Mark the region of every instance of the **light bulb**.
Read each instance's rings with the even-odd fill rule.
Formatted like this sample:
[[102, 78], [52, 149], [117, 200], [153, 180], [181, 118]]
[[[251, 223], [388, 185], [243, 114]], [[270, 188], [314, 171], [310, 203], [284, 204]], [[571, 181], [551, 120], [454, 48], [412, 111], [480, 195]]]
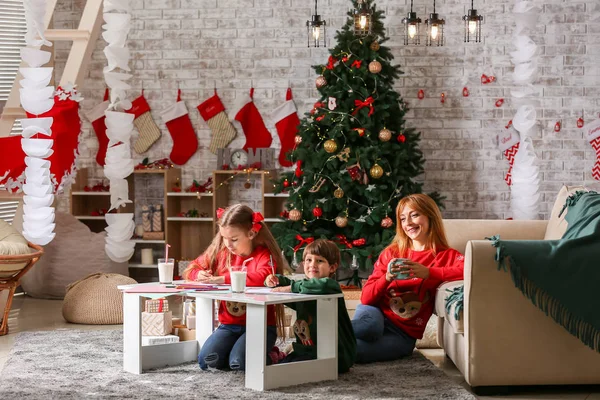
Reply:
[[315, 41], [318, 41], [320, 37], [320, 27], [316, 26], [315, 25], [312, 29], [312, 36]]
[[414, 38], [417, 32], [417, 28], [415, 24], [409, 24], [408, 27], [408, 35], [410, 39]]
[[439, 30], [437, 25], [432, 25], [430, 31], [431, 39], [436, 40], [438, 36]]
[[365, 29], [367, 24], [367, 19], [366, 15], [360, 15], [359, 20], [359, 25], [361, 29]]
[[350, 267], [353, 270], [358, 270], [359, 268], [359, 264], [358, 259], [356, 255], [353, 255]]
[[474, 34], [476, 32], [477, 26], [477, 21], [469, 21], [468, 23], [468, 27], [469, 33]]

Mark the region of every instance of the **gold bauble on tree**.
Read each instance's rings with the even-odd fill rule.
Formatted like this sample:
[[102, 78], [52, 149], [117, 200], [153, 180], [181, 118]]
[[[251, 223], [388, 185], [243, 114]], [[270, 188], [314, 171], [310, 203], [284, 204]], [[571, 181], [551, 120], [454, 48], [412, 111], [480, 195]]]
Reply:
[[325, 77], [323, 75], [319, 75], [321, 76], [317, 77], [316, 82], [315, 81], [317, 89], [319, 89], [327, 85], [327, 81]]
[[296, 145], [300, 145], [302, 142], [302, 137], [300, 135], [296, 135], [294, 139], [294, 141]]
[[325, 141], [324, 146], [325, 151], [329, 153], [333, 153], [337, 151], [338, 146], [335, 140], [331, 139]]
[[371, 177], [375, 179], [378, 179], [382, 177], [384, 172], [382, 167], [378, 164], [376, 163], [371, 167], [370, 172]]
[[299, 209], [294, 209], [289, 212], [289, 219], [293, 221], [298, 221], [301, 219], [302, 215], [301, 211], [297, 210]]
[[370, 62], [368, 67], [370, 72], [374, 74], [378, 74], [382, 70], [382, 66], [381, 63], [375, 60], [371, 62]]
[[338, 187], [334, 192], [334, 197], [338, 198], [339, 199], [344, 197], [344, 192], [342, 188]]
[[380, 45], [377, 41], [373, 41], [375, 42], [372, 42], [370, 46], [371, 50], [376, 51], [378, 51], [380, 49]]
[[338, 216], [337, 218], [336, 216], [335, 222], [336, 226], [340, 228], [343, 228], [347, 226], [348, 221], [347, 217], [343, 216]]
[[378, 135], [380, 141], [385, 142], [389, 141], [391, 139], [392, 135], [391, 131], [386, 128], [385, 128], [381, 130]]

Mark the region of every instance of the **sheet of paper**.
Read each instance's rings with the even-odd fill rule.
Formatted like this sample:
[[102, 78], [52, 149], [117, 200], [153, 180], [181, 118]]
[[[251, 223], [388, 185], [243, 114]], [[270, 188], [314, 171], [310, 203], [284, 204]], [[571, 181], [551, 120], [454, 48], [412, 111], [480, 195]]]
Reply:
[[279, 292], [273, 291], [273, 288], [263, 287], [265, 288], [259, 288], [255, 287], [249, 288], [247, 287], [245, 291], [246, 294], [253, 294], [274, 295], [302, 295], [298, 293], [283, 292]]

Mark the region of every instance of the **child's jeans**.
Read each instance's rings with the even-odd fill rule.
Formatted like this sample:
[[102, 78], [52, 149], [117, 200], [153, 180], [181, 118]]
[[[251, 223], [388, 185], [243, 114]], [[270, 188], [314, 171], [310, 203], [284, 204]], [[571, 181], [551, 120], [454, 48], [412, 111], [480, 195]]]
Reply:
[[358, 305], [354, 316], [352, 322], [353, 329], [357, 340], [357, 352], [356, 363], [366, 363], [395, 360], [412, 354], [414, 349], [416, 340], [404, 332], [383, 315], [382, 311], [377, 307], [365, 305]]
[[[228, 367], [233, 370], [245, 370], [246, 342], [246, 326], [242, 325], [229, 325], [221, 324], [211, 335], [204, 344], [201, 349], [198, 360], [201, 369], [206, 371], [209, 367], [212, 368], [223, 369]], [[277, 337], [277, 331], [275, 326], [267, 326], [267, 360], [270, 361], [268, 353], [275, 344]]]

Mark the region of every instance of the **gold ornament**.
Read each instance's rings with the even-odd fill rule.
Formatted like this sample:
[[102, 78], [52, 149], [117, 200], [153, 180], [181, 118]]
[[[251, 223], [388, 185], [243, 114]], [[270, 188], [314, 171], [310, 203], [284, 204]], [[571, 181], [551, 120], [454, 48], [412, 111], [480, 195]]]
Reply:
[[381, 140], [382, 142], [386, 142], [390, 140], [392, 136], [392, 135], [391, 131], [385, 128], [381, 130], [378, 135], [380, 141]]
[[375, 42], [372, 42], [370, 46], [371, 50], [376, 51], [378, 51], [380, 49], [380, 45], [377, 41], [373, 41]]
[[250, 181], [246, 181], [244, 184], [244, 188], [249, 189], [253, 186], [252, 185]]
[[344, 192], [342, 188], [338, 187], [334, 192], [334, 197], [339, 198], [337, 199], [343, 198], [344, 194]]
[[376, 163], [371, 167], [370, 172], [371, 177], [375, 179], [378, 179], [382, 177], [384, 172], [382, 167], [378, 164]]
[[381, 227], [385, 228], [389, 228], [393, 225], [393, 221], [390, 217], [386, 216], [381, 222]]
[[331, 139], [325, 141], [324, 146], [325, 151], [329, 153], [333, 153], [337, 151], [338, 146], [335, 140]]
[[377, 73], [381, 72], [382, 67], [381, 63], [375, 60], [371, 62], [370, 62], [368, 67], [370, 72], [374, 74], [379, 74]]
[[323, 75], [320, 75], [316, 80], [316, 85], [317, 89], [319, 89], [327, 85], [327, 81]]
[[347, 162], [350, 156], [350, 148], [346, 147], [339, 153], [336, 156], [340, 161]]
[[347, 226], [348, 221], [347, 217], [343, 216], [338, 216], [337, 218], [336, 216], [335, 222], [336, 226], [340, 228], [343, 228]]
[[298, 221], [301, 219], [302, 215], [302, 214], [298, 209], [294, 209], [289, 212], [289, 219], [293, 221]]
[[294, 140], [296, 145], [300, 145], [302, 142], [302, 137], [300, 135], [296, 135]]

